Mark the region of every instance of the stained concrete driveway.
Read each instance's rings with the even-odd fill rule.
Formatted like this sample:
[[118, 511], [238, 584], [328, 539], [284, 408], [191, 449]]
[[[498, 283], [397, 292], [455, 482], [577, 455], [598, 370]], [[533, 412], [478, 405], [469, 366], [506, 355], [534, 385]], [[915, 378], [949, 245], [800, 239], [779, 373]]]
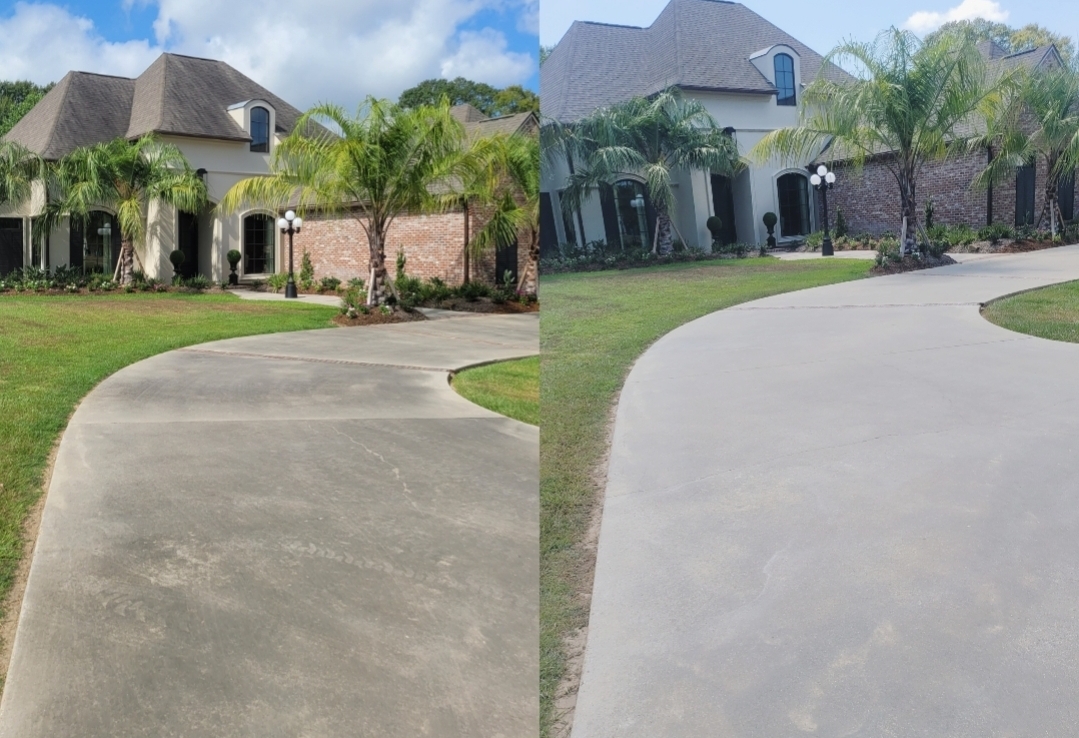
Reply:
[[482, 317], [240, 338], [168, 353], [131, 366], [102, 383], [79, 407], [62, 440], [38, 538], [0, 712], [0, 737], [213, 736], [528, 736], [537, 733], [538, 430], [467, 403], [448, 387], [446, 371], [463, 365], [537, 353], [537, 316]]
[[712, 736], [1018, 737], [1079, 735], [1079, 347], [1015, 334], [984, 321], [977, 303], [1018, 290], [1079, 278], [1079, 247], [981, 259], [933, 271], [849, 283], [778, 296], [708, 315], [665, 336], [640, 358], [624, 386], [617, 414], [599, 547], [585, 663], [573, 738]]

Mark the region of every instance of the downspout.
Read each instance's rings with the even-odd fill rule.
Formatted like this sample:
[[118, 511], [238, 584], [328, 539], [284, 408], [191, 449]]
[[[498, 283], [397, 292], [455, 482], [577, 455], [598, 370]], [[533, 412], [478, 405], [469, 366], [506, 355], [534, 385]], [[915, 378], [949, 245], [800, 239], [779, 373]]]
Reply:
[[470, 281], [470, 217], [468, 201], [465, 198], [462, 203], [464, 218], [464, 241], [463, 264], [463, 283], [467, 285]]

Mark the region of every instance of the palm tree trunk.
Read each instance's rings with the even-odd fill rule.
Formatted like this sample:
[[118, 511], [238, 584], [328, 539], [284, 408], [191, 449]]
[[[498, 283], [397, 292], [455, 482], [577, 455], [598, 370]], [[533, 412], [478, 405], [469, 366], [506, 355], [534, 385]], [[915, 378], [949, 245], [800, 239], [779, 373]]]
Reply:
[[1047, 177], [1044, 195], [1044, 202], [1042, 211], [1035, 226], [1037, 228], [1041, 223], [1043, 218], [1048, 214], [1050, 225], [1051, 236], [1055, 238], [1057, 234], [1057, 214], [1058, 210], [1057, 199], [1057, 187], [1052, 177]]
[[901, 208], [901, 216], [903, 220], [903, 227], [902, 241], [900, 245], [902, 255], [912, 254], [917, 251], [917, 236], [918, 228], [916, 202], [913, 183], [908, 177], [900, 180]]
[[539, 242], [537, 230], [532, 229], [530, 232], [530, 241], [528, 251], [528, 260], [524, 271], [519, 280], [517, 289], [519, 294], [535, 295], [538, 290], [538, 278]]
[[126, 286], [133, 282], [133, 271], [134, 255], [133, 242], [129, 239], [123, 239], [121, 242], [121, 248], [119, 258], [121, 271], [120, 280], [121, 284]]
[[673, 249], [673, 231], [671, 218], [665, 209], [658, 205], [656, 207], [656, 233], [655, 246], [652, 252], [662, 255], [670, 254]]
[[370, 307], [378, 306], [385, 303], [387, 274], [385, 262], [385, 237], [381, 228], [373, 224], [369, 232], [370, 268], [366, 304]]

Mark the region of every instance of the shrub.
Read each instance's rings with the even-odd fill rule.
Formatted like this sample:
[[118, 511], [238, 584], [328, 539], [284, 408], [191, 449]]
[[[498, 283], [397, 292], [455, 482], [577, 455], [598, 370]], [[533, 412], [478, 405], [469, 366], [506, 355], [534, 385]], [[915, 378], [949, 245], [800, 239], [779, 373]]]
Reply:
[[[341, 280], [335, 277], [327, 276], [321, 279], [319, 283], [319, 291], [322, 292], [326, 291], [333, 292], [337, 291], [341, 284]], [[303, 279], [301, 275], [301, 281]]]
[[470, 301], [474, 301], [482, 297], [490, 297], [491, 293], [491, 289], [487, 285], [473, 281], [461, 285], [454, 291], [457, 296]]
[[353, 318], [358, 313], [364, 313], [368, 312], [366, 304], [366, 293], [361, 289], [355, 287], [351, 287], [342, 295], [340, 312]]
[[1015, 233], [1014, 229], [1004, 224], [997, 223], [980, 228], [977, 234], [978, 239], [991, 242], [995, 244], [1002, 239], [1015, 237]]
[[717, 216], [712, 215], [706, 221], [706, 227], [709, 231], [714, 242], [719, 242], [720, 240], [722, 229], [722, 220]]
[[351, 289], [363, 291], [365, 286], [364, 279], [356, 277], [357, 278], [351, 278], [348, 283], [348, 288]]
[[287, 283], [288, 279], [287, 273], [275, 273], [266, 280], [266, 285], [274, 292], [280, 292]]
[[210, 288], [210, 280], [203, 275], [198, 274], [183, 281], [183, 286], [188, 288], [201, 291]]
[[900, 261], [901, 257], [898, 240], [891, 238], [881, 238], [878, 243], [877, 249], [876, 262], [877, 266], [882, 266], [888, 263]]
[[806, 245], [815, 250], [819, 250], [823, 244], [823, 232], [817, 231], [806, 236]]
[[239, 250], [233, 249], [228, 251], [226, 257], [231, 269], [235, 270], [242, 258], [242, 254]]
[[169, 255], [169, 259], [172, 265], [174, 272], [178, 272], [184, 263], [186, 258], [184, 253], [179, 250], [173, 250]]
[[[305, 250], [302, 257], [299, 279], [300, 285], [303, 289], [308, 290], [314, 285], [314, 268], [309, 253]], [[323, 278], [323, 284], [326, 278]], [[336, 290], [336, 286], [332, 289]], [[338, 284], [341, 282], [338, 279]]]
[[776, 214], [771, 212], [767, 212], [763, 215], [762, 220], [766, 228], [770, 230], [774, 228], [778, 221]]
[[928, 198], [924, 206], [924, 222], [926, 230], [932, 229], [934, 226], [934, 207], [932, 198]]
[[842, 238], [848, 236], [848, 228], [842, 208], [837, 207], [835, 219], [834, 234], [837, 238]]

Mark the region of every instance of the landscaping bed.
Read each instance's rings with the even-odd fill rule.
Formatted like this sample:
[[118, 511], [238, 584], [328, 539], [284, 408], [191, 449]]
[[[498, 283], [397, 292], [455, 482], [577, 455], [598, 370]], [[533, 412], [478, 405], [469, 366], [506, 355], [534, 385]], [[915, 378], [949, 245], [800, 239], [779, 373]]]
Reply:
[[913, 256], [907, 256], [897, 259], [889, 259], [881, 262], [872, 267], [869, 274], [876, 275], [888, 275], [933, 268], [957, 263], [954, 259], [946, 254], [939, 256], [928, 255], [923, 257]]
[[354, 315], [341, 314], [334, 316], [333, 321], [337, 325], [346, 327], [398, 323], [426, 320], [428, 318], [418, 311], [392, 310], [386, 312], [376, 309], [368, 313], [358, 312]]
[[422, 307], [467, 312], [494, 314], [514, 314], [534, 312], [539, 311], [539, 303], [535, 300], [522, 301], [514, 300], [505, 300], [497, 301], [490, 298], [482, 298], [470, 299], [458, 297], [438, 300], [429, 300], [419, 304], [418, 307]]

